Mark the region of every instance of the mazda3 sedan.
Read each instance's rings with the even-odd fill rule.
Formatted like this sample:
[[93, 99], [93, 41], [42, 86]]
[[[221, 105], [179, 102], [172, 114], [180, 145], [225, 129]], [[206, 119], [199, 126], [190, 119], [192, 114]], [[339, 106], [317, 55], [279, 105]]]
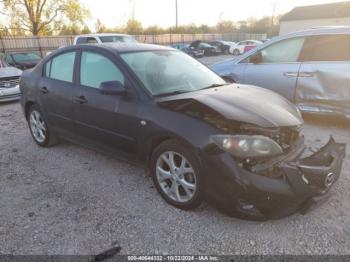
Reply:
[[318, 152], [305, 158], [300, 158], [305, 148], [300, 130], [303, 121], [297, 108], [287, 100], [271, 91], [253, 86], [228, 84], [202, 64], [180, 51], [171, 48], [140, 44], [104, 44], [72, 46], [60, 49], [49, 55], [33, 70], [24, 72], [20, 82], [22, 94], [21, 103], [34, 141], [40, 146], [51, 146], [63, 138], [110, 153], [121, 158], [145, 165], [150, 170], [155, 186], [165, 201], [178, 208], [187, 210], [196, 208], [205, 199], [233, 215], [254, 219], [279, 218], [298, 211], [304, 212], [317, 204], [326, 201], [333, 184], [338, 180], [345, 152], [345, 145], [337, 143], [332, 139]]

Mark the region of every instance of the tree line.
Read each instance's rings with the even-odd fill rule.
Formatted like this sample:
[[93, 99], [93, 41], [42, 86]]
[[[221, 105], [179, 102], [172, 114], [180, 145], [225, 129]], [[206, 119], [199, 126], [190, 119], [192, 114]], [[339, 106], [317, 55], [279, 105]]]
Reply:
[[215, 26], [189, 24], [165, 28], [155, 25], [143, 27], [141, 23], [134, 19], [130, 19], [124, 26], [107, 27], [98, 18], [94, 28], [90, 28], [86, 25], [85, 21], [91, 17], [89, 10], [82, 5], [78, 0], [0, 0], [0, 2], [4, 7], [0, 14], [7, 17], [8, 22], [8, 26], [0, 27], [0, 35], [68, 35], [85, 34], [94, 32], [99, 33], [117, 32], [135, 35], [138, 34], [148, 34], [150, 35], [176, 33], [188, 34], [207, 33], [230, 33], [235, 32], [258, 33], [265, 33], [271, 36], [278, 34], [279, 26], [279, 16], [273, 18], [267, 16], [259, 19], [251, 18], [242, 21], [226, 20], [219, 21]]

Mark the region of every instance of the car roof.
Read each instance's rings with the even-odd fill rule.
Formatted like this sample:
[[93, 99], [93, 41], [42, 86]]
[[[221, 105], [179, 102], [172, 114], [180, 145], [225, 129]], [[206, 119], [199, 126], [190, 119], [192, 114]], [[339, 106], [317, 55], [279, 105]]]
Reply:
[[119, 53], [134, 52], [150, 51], [165, 50], [176, 50], [176, 49], [169, 47], [164, 46], [147, 44], [139, 43], [121, 43], [117, 42], [119, 43], [111, 43], [91, 44], [82, 44], [70, 46], [69, 46], [58, 50], [67, 50], [74, 49], [79, 47], [86, 46], [100, 48], [109, 50], [115, 52]]
[[258, 50], [260, 50], [266, 47], [274, 44], [280, 41], [285, 40], [296, 37], [311, 36], [323, 35], [342, 34], [350, 34], [350, 26], [324, 26], [320, 27], [317, 27], [306, 30], [299, 31], [286, 34], [274, 37], [264, 43], [257, 49], [253, 49], [247, 52], [237, 59], [234, 60], [239, 63], [241, 61], [245, 59], [252, 54]]
[[85, 34], [76, 36], [76, 38], [79, 37], [94, 37], [98, 36], [96, 37], [105, 36], [131, 36], [126, 34], [112, 33], [95, 33], [93, 34]]
[[280, 38], [287, 38], [295, 36], [308, 36], [313, 35], [332, 34], [350, 34], [350, 26], [320, 26], [322, 27], [317, 27], [306, 30], [297, 31], [297, 32], [290, 33], [283, 35], [280, 36]]

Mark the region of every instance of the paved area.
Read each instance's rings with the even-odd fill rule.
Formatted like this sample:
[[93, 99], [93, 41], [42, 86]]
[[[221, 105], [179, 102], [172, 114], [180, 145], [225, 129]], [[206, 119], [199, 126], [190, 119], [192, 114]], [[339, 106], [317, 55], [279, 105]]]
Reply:
[[[33, 142], [18, 103], [0, 104], [0, 254], [96, 254], [108, 248], [117, 241], [120, 245], [122, 254], [350, 254], [350, 152], [348, 147], [340, 181], [333, 187], [333, 195], [329, 201], [307, 215], [296, 214], [284, 219], [265, 222], [249, 222], [226, 216], [206, 204], [191, 212], [181, 211], [170, 206], [161, 199], [144, 170], [100, 153], [65, 142], [53, 148], [40, 148]], [[350, 124], [344, 120], [316, 119], [308, 118], [303, 131], [306, 136], [308, 145], [315, 148], [325, 143], [329, 135], [333, 135], [338, 141], [350, 144]], [[211, 57], [210, 63], [223, 57]]]

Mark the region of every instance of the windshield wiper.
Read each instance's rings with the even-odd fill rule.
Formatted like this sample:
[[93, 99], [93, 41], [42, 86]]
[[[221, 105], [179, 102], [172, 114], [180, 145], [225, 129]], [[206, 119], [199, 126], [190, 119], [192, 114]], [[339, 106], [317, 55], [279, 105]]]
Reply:
[[219, 87], [227, 85], [228, 84], [212, 84], [212, 85], [199, 89], [202, 90], [209, 89]]
[[190, 91], [184, 90], [179, 90], [175, 91], [164, 93], [158, 94], [154, 96], [156, 97], [163, 97], [168, 96], [181, 94], [189, 92]]

